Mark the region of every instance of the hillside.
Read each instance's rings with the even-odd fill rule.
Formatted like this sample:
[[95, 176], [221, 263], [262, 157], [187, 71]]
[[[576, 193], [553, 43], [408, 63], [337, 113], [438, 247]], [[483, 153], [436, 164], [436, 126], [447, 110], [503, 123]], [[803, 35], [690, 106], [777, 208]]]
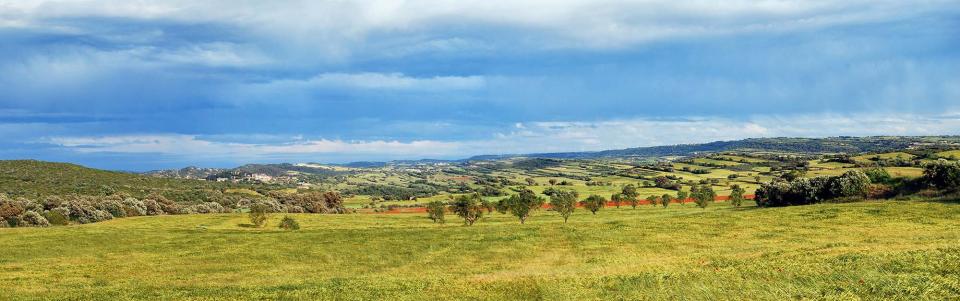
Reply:
[[193, 191], [221, 191], [228, 188], [241, 188], [246, 186], [230, 183], [220, 183], [196, 180], [160, 178], [131, 173], [100, 170], [67, 163], [58, 163], [28, 160], [8, 160], [0, 162], [0, 192], [15, 197], [25, 197], [36, 198], [52, 195], [78, 194], [83, 195], [106, 195], [121, 192], [140, 197], [156, 192], [171, 196]]

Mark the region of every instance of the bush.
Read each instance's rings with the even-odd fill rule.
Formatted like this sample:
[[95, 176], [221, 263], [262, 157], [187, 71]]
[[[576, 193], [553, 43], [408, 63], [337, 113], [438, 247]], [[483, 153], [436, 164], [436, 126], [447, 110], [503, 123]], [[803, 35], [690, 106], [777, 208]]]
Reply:
[[827, 200], [842, 199], [854, 199], [866, 196], [870, 187], [870, 179], [865, 173], [856, 170], [847, 172], [840, 176], [832, 177], [801, 178], [790, 181], [777, 181], [763, 184], [757, 189], [756, 198], [758, 206], [765, 207], [799, 205], [816, 204]]
[[298, 222], [293, 218], [289, 216], [284, 216], [284, 217], [280, 223], [279, 228], [286, 230], [299, 230], [300, 226]]
[[433, 201], [427, 204], [426, 210], [428, 214], [428, 218], [432, 220], [433, 222], [443, 224], [445, 221], [444, 215], [445, 215], [446, 206], [443, 202], [439, 201]]
[[132, 197], [126, 197], [122, 202], [123, 208], [126, 213], [126, 216], [142, 216], [147, 215], [147, 209], [144, 203], [137, 199]]
[[922, 181], [928, 185], [938, 189], [949, 190], [956, 190], [960, 189], [960, 162], [949, 162], [941, 160], [937, 162], [928, 164], [924, 166]]
[[96, 203], [94, 207], [97, 209], [105, 211], [110, 213], [114, 217], [126, 217], [126, 211], [121, 201], [113, 199], [104, 199]]
[[51, 225], [69, 225], [69, 210], [63, 207], [59, 207], [45, 212], [44, 217], [48, 220]]
[[262, 227], [266, 223], [267, 217], [267, 213], [270, 212], [270, 208], [266, 204], [260, 203], [255, 203], [250, 206], [249, 217], [252, 224], [257, 227]]
[[40, 214], [34, 211], [26, 211], [21, 217], [20, 222], [21, 220], [21, 226], [47, 227], [51, 225], [48, 220]]

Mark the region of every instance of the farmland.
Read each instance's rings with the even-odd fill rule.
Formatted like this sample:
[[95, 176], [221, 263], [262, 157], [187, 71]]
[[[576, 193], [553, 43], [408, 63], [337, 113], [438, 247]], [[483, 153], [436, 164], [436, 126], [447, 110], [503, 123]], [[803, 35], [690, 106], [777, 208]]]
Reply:
[[[655, 157], [550, 158], [515, 156], [456, 161], [427, 161], [341, 166], [306, 164], [247, 165], [233, 170], [196, 168], [140, 174], [96, 170], [74, 165], [34, 161], [1, 161], [0, 212], [4, 218], [0, 234], [0, 300], [178, 299], [197, 300], [268, 299], [272, 300], [337, 299], [601, 300], [724, 299], [774, 300], [791, 299], [960, 299], [960, 210], [954, 176], [960, 168], [939, 146], [855, 154], [741, 150]], [[511, 204], [525, 194], [550, 203], [557, 192], [576, 192], [576, 202], [595, 195], [607, 200], [633, 189], [637, 199], [692, 193], [693, 188], [714, 193], [718, 202], [692, 196], [685, 203], [614, 207], [609, 203], [593, 215], [581, 201], [566, 224], [554, 204], [534, 203], [523, 224]], [[482, 213], [473, 226], [465, 226], [454, 209], [467, 196], [476, 196], [472, 211]], [[737, 207], [727, 200], [736, 186], [749, 196], [764, 186], [766, 196]], [[426, 208], [438, 204], [446, 215], [443, 224]], [[278, 227], [287, 216], [297, 223], [295, 228]], [[253, 219], [255, 206], [266, 219], [263, 225]], [[945, 168], [939, 177], [930, 177], [931, 166]]]
[[204, 300], [251, 299], [478, 299], [482, 300], [577, 299], [715, 299], [716, 295], [731, 299], [773, 300], [792, 299], [952, 299], [960, 296], [960, 219], [960, 207], [953, 201], [888, 201], [817, 205], [757, 210], [750, 206], [737, 209], [721, 202], [702, 209], [686, 206], [603, 209], [596, 216], [579, 210], [566, 225], [551, 211], [539, 211], [523, 226], [510, 216], [493, 213], [470, 228], [457, 223], [433, 224], [420, 214], [372, 215], [295, 215], [304, 227], [294, 232], [275, 229], [280, 215], [272, 215], [265, 228], [248, 228], [245, 215], [233, 214], [138, 217], [70, 227], [1, 229], [0, 244], [6, 250], [0, 254], [0, 298], [8, 300], [71, 299], [200, 299]]

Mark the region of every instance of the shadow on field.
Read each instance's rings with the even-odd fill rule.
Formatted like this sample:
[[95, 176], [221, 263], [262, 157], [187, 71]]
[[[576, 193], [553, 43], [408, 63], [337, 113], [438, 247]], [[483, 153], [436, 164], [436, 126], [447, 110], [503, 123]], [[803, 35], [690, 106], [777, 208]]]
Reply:
[[238, 224], [239, 227], [246, 228], [258, 228], [257, 226], [252, 224], [246, 223], [241, 223], [243, 224]]

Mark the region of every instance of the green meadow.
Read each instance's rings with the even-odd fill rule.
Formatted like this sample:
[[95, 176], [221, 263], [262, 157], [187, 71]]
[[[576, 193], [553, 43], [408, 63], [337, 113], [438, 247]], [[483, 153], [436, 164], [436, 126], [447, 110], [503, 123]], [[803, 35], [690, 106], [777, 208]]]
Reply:
[[669, 207], [605, 208], [595, 215], [579, 209], [566, 225], [553, 211], [539, 211], [522, 226], [512, 216], [492, 213], [469, 228], [448, 213], [446, 225], [432, 223], [422, 214], [360, 214], [338, 215], [292, 214], [303, 227], [297, 231], [282, 231], [276, 225], [285, 214], [272, 214], [265, 228], [252, 228], [244, 214], [218, 214], [132, 217], [91, 224], [43, 228], [0, 228], [0, 300], [131, 300], [135, 299], [236, 300], [659, 300], [957, 300], [960, 293], [960, 202], [908, 200], [826, 204], [778, 208], [734, 207], [720, 202], [703, 209], [675, 204]]

